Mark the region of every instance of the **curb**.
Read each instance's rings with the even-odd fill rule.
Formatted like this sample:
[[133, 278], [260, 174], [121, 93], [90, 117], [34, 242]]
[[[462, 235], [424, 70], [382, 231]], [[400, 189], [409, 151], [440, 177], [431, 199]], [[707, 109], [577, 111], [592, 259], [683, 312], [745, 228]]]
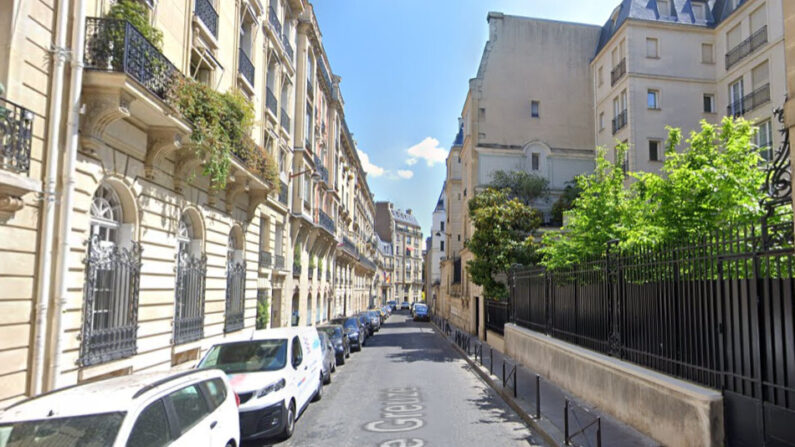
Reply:
[[[536, 419], [523, 409], [512, 395], [494, 381], [489, 372], [479, 365], [472, 359], [458, 346], [454, 343], [450, 344], [458, 354], [465, 359], [472, 368], [503, 400], [506, 404], [518, 414], [522, 420], [536, 432], [548, 445], [559, 447], [563, 444], [550, 433], [550, 431], [557, 431], [548, 420], [545, 422], [544, 418]], [[440, 329], [432, 321], [431, 324], [437, 334], [447, 341], [450, 342]]]

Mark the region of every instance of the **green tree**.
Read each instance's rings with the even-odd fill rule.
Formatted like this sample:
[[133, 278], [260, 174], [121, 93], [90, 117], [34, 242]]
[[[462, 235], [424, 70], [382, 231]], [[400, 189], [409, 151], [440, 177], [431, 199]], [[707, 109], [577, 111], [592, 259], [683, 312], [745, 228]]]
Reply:
[[[148, 40], [158, 49], [162, 49], [163, 39], [163, 32], [151, 25], [149, 15], [149, 8], [141, 2], [137, 0], [119, 0], [111, 6], [106, 16], [108, 18], [128, 21]], [[119, 39], [116, 44], [123, 43], [123, 36], [113, 36]]]
[[551, 222], [556, 225], [561, 226], [563, 223], [563, 214], [572, 208], [575, 200], [579, 196], [582, 191], [578, 184], [576, 179], [568, 181], [560, 197], [556, 200], [551, 209]]
[[509, 198], [516, 198], [526, 205], [531, 206], [536, 199], [546, 197], [548, 193], [548, 180], [537, 175], [528, 173], [524, 171], [507, 171], [497, 170], [492, 175], [492, 179], [488, 186], [498, 190], [508, 190], [507, 194]]
[[269, 321], [269, 303], [267, 299], [257, 300], [257, 310], [255, 323], [256, 325], [256, 329], [265, 329]]
[[508, 190], [499, 190], [489, 187], [475, 196], [469, 203], [469, 214], [476, 229], [466, 245], [476, 258], [466, 263], [472, 282], [483, 287], [485, 297], [492, 299], [506, 299], [507, 291], [504, 285], [494, 280], [494, 275], [506, 271], [514, 264], [532, 264], [538, 260], [536, 253], [536, 241], [532, 233], [539, 227], [541, 221], [539, 213], [516, 198], [509, 198]]

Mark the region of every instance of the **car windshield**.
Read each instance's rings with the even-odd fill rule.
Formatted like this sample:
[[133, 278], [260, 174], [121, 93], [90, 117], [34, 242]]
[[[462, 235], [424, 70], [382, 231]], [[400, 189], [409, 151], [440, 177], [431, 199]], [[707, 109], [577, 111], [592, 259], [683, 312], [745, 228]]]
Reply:
[[287, 339], [281, 339], [269, 340], [246, 341], [213, 346], [199, 366], [199, 368], [218, 368], [227, 373], [239, 373], [281, 370], [286, 365], [287, 353]]
[[427, 311], [427, 306], [422, 304], [419, 304], [415, 305], [415, 311]]
[[334, 339], [335, 338], [339, 338], [342, 336], [342, 332], [340, 328], [338, 327], [321, 327], [317, 329], [327, 334], [330, 338]]
[[353, 329], [358, 329], [359, 325], [358, 327], [357, 321], [355, 318], [351, 318], [347, 320], [346, 320], [344, 324], [345, 329], [346, 328]]
[[27, 421], [8, 424], [0, 424], [0, 447], [47, 447], [51, 446], [66, 447], [97, 447], [113, 445], [120, 426], [125, 416], [124, 412], [58, 418], [35, 421]]

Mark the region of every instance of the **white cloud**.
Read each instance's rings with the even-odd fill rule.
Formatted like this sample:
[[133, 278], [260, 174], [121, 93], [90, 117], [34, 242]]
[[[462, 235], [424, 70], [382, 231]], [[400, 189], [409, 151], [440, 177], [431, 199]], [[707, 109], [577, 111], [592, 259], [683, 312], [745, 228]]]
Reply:
[[413, 165], [420, 159], [424, 159], [429, 167], [433, 166], [437, 163], [444, 163], [446, 159], [448, 151], [444, 148], [439, 146], [439, 142], [437, 139], [430, 137], [426, 137], [423, 141], [414, 146], [413, 146], [406, 151], [411, 157], [406, 161], [409, 166]]
[[375, 165], [370, 162], [369, 157], [366, 153], [362, 151], [357, 149], [358, 155], [361, 161], [362, 167], [367, 174], [373, 177], [378, 177], [382, 175], [386, 172], [384, 168]]
[[410, 170], [398, 170], [397, 173], [398, 177], [402, 178], [403, 179], [410, 179], [414, 176], [414, 172]]

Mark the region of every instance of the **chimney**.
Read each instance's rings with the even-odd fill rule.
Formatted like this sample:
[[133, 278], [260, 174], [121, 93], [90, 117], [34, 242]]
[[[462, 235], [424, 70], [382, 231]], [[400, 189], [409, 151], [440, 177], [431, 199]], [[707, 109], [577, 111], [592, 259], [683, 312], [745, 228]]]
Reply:
[[412, 215], [412, 211], [411, 209], [407, 209], [406, 212], [408, 215]]

